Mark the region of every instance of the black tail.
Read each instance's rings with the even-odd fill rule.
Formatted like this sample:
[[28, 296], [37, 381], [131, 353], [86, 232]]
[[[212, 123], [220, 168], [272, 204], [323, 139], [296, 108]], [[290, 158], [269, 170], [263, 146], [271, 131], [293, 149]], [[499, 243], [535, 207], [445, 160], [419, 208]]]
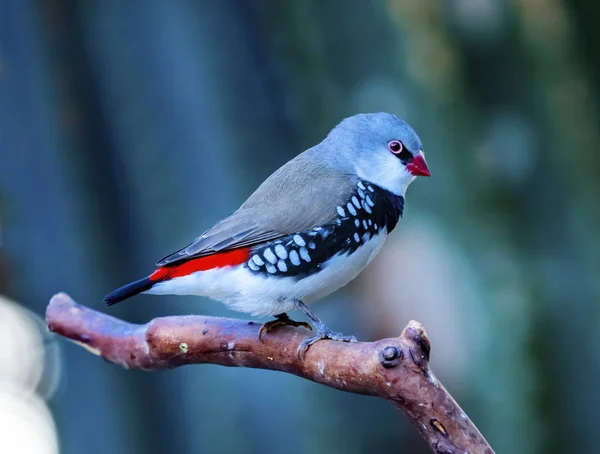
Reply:
[[152, 281], [147, 277], [128, 284], [113, 291], [104, 297], [104, 301], [109, 307], [124, 300], [128, 298], [150, 289], [156, 282]]

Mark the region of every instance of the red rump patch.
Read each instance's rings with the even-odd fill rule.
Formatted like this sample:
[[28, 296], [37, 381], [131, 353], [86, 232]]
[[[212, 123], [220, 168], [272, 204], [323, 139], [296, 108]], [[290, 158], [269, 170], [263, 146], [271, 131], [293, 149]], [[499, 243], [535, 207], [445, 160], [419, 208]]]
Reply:
[[181, 263], [159, 268], [148, 277], [152, 282], [163, 281], [179, 277], [186, 276], [198, 271], [205, 271], [216, 268], [238, 265], [248, 260], [250, 248], [241, 248], [230, 251], [218, 253], [202, 257], [191, 259]]

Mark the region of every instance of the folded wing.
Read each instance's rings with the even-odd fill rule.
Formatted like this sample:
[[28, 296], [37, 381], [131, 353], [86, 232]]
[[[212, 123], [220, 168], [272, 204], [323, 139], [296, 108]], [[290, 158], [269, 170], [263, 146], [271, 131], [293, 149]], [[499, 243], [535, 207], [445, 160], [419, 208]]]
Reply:
[[219, 222], [186, 247], [160, 260], [156, 265], [160, 267], [168, 266], [192, 259], [267, 242], [283, 236], [331, 223], [337, 215], [336, 206], [344, 206], [350, 199], [356, 188], [355, 178], [336, 172], [330, 172], [327, 166], [318, 158], [316, 149], [311, 149], [286, 164], [268, 178], [235, 213]]

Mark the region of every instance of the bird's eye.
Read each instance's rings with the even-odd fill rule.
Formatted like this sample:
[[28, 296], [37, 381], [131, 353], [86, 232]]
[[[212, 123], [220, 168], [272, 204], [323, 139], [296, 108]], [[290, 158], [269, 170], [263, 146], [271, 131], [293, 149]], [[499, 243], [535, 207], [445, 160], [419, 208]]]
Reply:
[[388, 143], [388, 147], [390, 151], [394, 154], [405, 164], [409, 163], [413, 159], [413, 155], [406, 149], [401, 141], [397, 140], [393, 140]]
[[388, 145], [389, 149], [392, 153], [397, 154], [401, 153], [404, 148], [403, 143], [397, 140], [393, 140], [388, 143]]

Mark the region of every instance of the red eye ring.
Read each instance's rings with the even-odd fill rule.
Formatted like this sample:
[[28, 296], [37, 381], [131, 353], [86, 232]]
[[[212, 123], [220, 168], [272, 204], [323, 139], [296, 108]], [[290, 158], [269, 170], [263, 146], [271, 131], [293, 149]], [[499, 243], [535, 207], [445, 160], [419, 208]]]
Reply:
[[401, 141], [395, 140], [393, 140], [388, 143], [388, 147], [391, 152], [395, 154], [400, 154], [404, 149], [404, 147]]

